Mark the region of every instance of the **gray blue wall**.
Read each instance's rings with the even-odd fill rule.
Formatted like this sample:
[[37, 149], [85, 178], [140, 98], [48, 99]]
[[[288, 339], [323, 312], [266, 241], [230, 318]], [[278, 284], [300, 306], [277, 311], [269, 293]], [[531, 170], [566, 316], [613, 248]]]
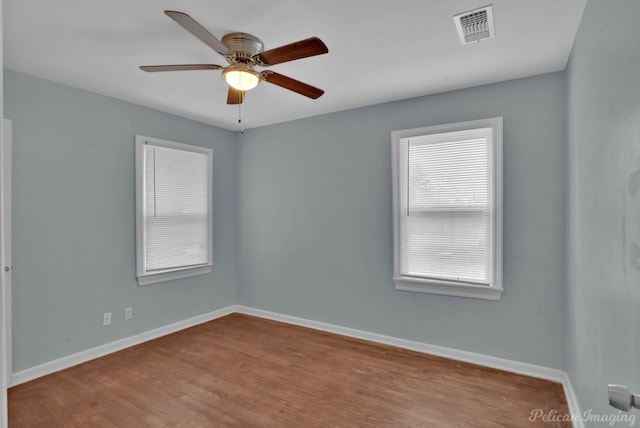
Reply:
[[[236, 154], [235, 133], [91, 93], [5, 70], [4, 81], [5, 116], [13, 121], [14, 136], [13, 215], [13, 357], [15, 371], [233, 304], [236, 299]], [[136, 134], [209, 147], [214, 153], [214, 266], [212, 274], [138, 288], [135, 277], [134, 188], [134, 138]], [[102, 327], [102, 312], [113, 311], [113, 326]], [[134, 308], [134, 319], [125, 323], [122, 310], [128, 305]]]
[[[565, 147], [566, 91], [564, 73], [552, 74], [352, 110], [250, 130], [239, 138], [239, 304], [393, 336], [556, 368], [563, 368], [563, 316], [565, 304]], [[504, 295], [498, 302], [394, 290], [392, 282], [392, 237], [390, 131], [477, 119], [504, 116]]]
[[[253, 130], [241, 135], [7, 70], [5, 78], [5, 115], [14, 121], [14, 371], [235, 303], [434, 344], [558, 368], [563, 368], [565, 150], [566, 90], [563, 72], [332, 114]], [[390, 131], [495, 116], [504, 116], [505, 293], [499, 302], [395, 291], [392, 285]], [[214, 148], [214, 250], [216, 267], [211, 275], [144, 287], [136, 286], [134, 249], [133, 136], [137, 134], [207, 146]], [[101, 313], [114, 312], [114, 326], [101, 327]], [[133, 305], [135, 317], [130, 323], [122, 320], [122, 308]], [[241, 247], [236, 261], [236, 229]]]
[[633, 0], [590, 0], [587, 5], [567, 70], [569, 119], [568, 136], [568, 214], [567, 265], [568, 288], [567, 295], [567, 369], [583, 411], [592, 409], [593, 413], [616, 414], [615, 410], [607, 406], [607, 383], [627, 384], [636, 392], [640, 391], [640, 81], [640, 27], [636, 19], [640, 14], [640, 2]]

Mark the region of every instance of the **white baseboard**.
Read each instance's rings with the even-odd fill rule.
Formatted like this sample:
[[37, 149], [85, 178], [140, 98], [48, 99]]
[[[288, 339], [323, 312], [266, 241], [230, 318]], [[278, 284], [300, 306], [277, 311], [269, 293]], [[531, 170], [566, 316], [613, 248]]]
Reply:
[[569, 411], [574, 419], [573, 424], [574, 428], [585, 428], [576, 396], [566, 372], [561, 370], [466, 351], [423, 343], [340, 326], [272, 312], [240, 305], [236, 305], [236, 312], [318, 330], [393, 346], [415, 351], [502, 370], [561, 383], [565, 393]]
[[575, 392], [571, 384], [570, 379], [566, 371], [563, 382], [563, 386], [569, 410], [569, 412], [573, 417], [573, 428], [585, 428], [584, 422], [582, 418], [582, 415]]
[[447, 358], [466, 362], [561, 383], [564, 389], [570, 413], [575, 418], [573, 422], [574, 428], [584, 428], [577, 399], [566, 372], [561, 370], [450, 348], [423, 343], [340, 326], [239, 305], [231, 305], [212, 312], [194, 317], [136, 335], [60, 358], [13, 374], [8, 381], [10, 387], [110, 354], [117, 351], [231, 314], [235, 312], [337, 334]]
[[137, 345], [202, 323], [210, 321], [235, 312], [235, 305], [231, 305], [220, 309], [148, 331], [83, 351], [53, 360], [12, 374], [9, 378], [9, 387], [15, 386], [46, 375], [119, 351], [129, 347]]
[[561, 370], [476, 353], [423, 343], [340, 326], [281, 314], [248, 307], [236, 305], [237, 312], [310, 328], [370, 341], [433, 355], [480, 365], [561, 383], [564, 382], [566, 373]]

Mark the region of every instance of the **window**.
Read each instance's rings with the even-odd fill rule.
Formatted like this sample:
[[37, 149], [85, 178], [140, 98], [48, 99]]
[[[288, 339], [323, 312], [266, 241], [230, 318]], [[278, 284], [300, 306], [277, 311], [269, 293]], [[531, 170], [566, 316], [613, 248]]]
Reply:
[[502, 147], [502, 117], [454, 124], [392, 132], [393, 175], [394, 263], [393, 281], [397, 289], [496, 300], [500, 300], [502, 289], [502, 252], [501, 248], [502, 210], [502, 179], [501, 175]]
[[143, 285], [208, 273], [212, 271], [212, 149], [205, 148], [155, 139], [136, 135], [136, 248], [137, 276], [139, 285]]

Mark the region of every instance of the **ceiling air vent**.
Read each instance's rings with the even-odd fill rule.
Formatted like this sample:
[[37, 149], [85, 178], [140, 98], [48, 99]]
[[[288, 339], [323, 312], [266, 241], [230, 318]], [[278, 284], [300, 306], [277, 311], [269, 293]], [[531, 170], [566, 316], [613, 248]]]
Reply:
[[492, 4], [484, 7], [458, 14], [453, 17], [458, 33], [460, 40], [462, 44], [467, 44], [491, 38], [493, 38], [495, 34]]

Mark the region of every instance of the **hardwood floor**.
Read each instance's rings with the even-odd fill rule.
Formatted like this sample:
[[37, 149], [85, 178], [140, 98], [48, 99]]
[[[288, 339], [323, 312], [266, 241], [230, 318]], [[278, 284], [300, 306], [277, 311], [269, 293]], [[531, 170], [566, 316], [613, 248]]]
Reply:
[[336, 427], [571, 427], [570, 422], [528, 421], [533, 409], [564, 415], [568, 412], [561, 384], [460, 362], [239, 314], [227, 316], [9, 389], [9, 428], [33, 427]]

